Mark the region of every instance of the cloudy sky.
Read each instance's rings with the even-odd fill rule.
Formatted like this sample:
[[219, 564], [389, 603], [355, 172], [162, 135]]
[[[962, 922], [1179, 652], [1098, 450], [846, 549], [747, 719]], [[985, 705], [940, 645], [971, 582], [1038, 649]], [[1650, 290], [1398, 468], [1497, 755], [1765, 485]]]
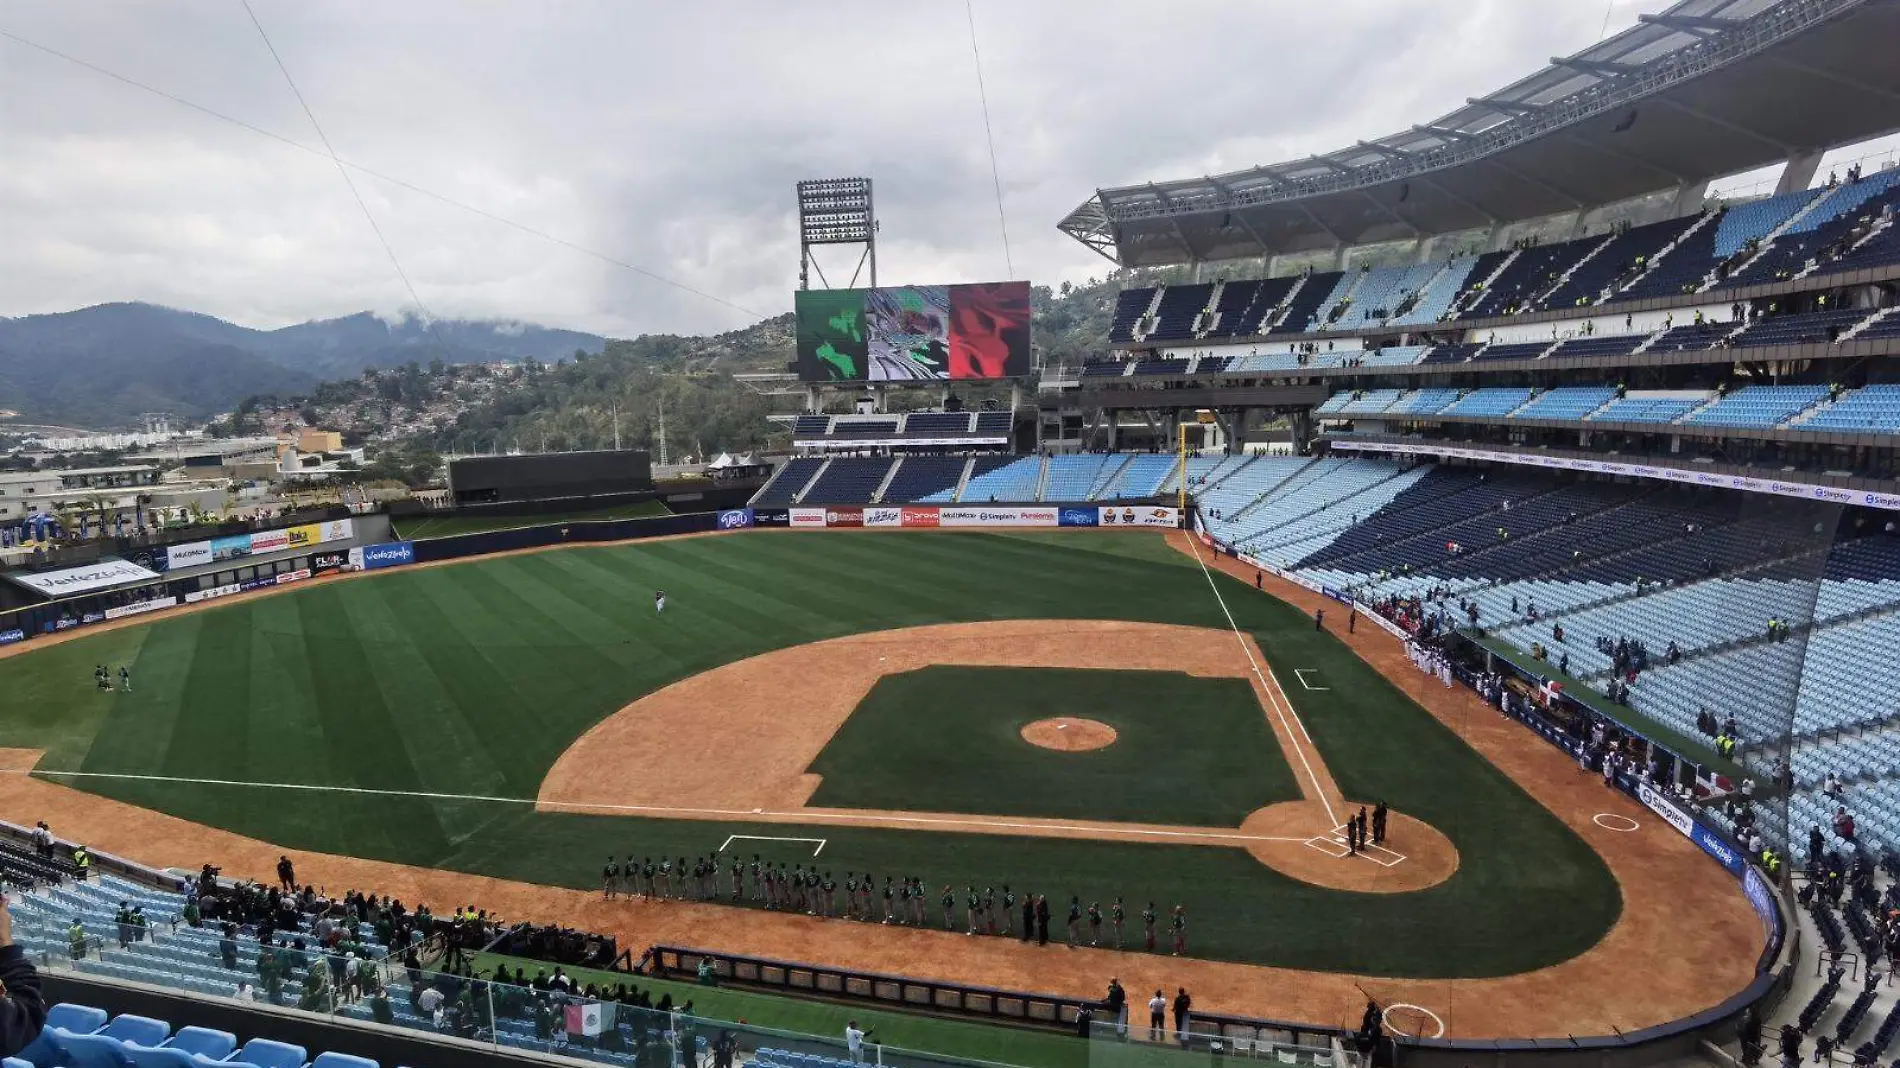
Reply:
[[[339, 157], [729, 301], [738, 310], [359, 172], [351, 175], [424, 305], [435, 316], [516, 318], [616, 335], [723, 330], [789, 307], [798, 268], [791, 186], [801, 177], [873, 176], [882, 226], [881, 282], [992, 280], [1007, 275], [964, 6], [959, 0], [728, 0], [691, 4], [601, 0], [252, 1], [252, 6]], [[10, 0], [0, 8], [0, 30], [294, 141], [274, 140], [0, 35], [0, 316], [59, 311], [108, 300], [151, 300], [262, 327], [413, 303], [337, 170], [276, 66], [240, 0], [74, 3], [69, 0]], [[1333, 150], [1426, 121], [1580, 47], [1667, 5], [1638, 0], [1331, 0], [1323, 4], [1181, 0], [973, 0], [1016, 275], [1048, 284], [1101, 273], [1108, 265], [1054, 228], [1095, 187], [1195, 175]]]

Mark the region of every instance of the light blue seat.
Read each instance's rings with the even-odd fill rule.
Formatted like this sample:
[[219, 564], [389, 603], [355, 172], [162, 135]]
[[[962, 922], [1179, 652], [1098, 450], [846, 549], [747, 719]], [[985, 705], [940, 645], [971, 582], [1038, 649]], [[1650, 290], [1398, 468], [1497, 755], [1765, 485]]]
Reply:
[[246, 1042], [240, 1050], [231, 1057], [230, 1061], [255, 1065], [259, 1068], [303, 1068], [308, 1058], [302, 1047], [267, 1039], [255, 1038]]
[[229, 1032], [196, 1026], [186, 1026], [162, 1044], [163, 1048], [177, 1050], [218, 1060], [228, 1057], [237, 1046], [236, 1037]]
[[126, 1044], [119, 1039], [102, 1034], [86, 1035], [69, 1035], [62, 1038], [59, 1064], [65, 1068], [125, 1068], [131, 1063]]
[[311, 1063], [310, 1068], [380, 1068], [379, 1063], [373, 1060], [353, 1055], [335, 1052], [323, 1052]]
[[200, 1061], [214, 1062], [221, 1058], [196, 1058], [190, 1053], [181, 1049], [165, 1047], [150, 1048], [144, 1047], [127, 1047], [126, 1051], [134, 1068], [196, 1068]]
[[170, 1024], [164, 1021], [132, 1014], [122, 1014], [112, 1019], [98, 1034], [125, 1042], [150, 1047], [160, 1046], [170, 1035]]
[[66, 1041], [69, 1037], [92, 1034], [105, 1026], [108, 1016], [104, 1011], [93, 1007], [60, 1002], [49, 1009], [41, 1034], [18, 1055], [34, 1065], [49, 1065], [61, 1062]]

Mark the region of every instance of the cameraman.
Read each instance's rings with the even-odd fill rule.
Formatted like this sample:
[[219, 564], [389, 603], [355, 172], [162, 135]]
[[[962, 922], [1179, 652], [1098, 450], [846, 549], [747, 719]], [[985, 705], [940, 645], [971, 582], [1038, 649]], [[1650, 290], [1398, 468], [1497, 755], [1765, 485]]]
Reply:
[[6, 894], [0, 894], [0, 1056], [11, 1057], [36, 1039], [43, 1028], [47, 1009], [36, 971], [21, 949], [12, 941], [10, 903]]

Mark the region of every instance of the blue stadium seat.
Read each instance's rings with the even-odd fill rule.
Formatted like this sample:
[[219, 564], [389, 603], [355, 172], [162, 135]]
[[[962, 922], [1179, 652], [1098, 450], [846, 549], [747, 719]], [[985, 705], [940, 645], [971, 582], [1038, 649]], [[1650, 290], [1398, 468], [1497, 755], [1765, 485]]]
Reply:
[[228, 1059], [232, 1061], [255, 1065], [259, 1068], [303, 1068], [307, 1059], [304, 1047], [262, 1038], [255, 1038], [248, 1041]]

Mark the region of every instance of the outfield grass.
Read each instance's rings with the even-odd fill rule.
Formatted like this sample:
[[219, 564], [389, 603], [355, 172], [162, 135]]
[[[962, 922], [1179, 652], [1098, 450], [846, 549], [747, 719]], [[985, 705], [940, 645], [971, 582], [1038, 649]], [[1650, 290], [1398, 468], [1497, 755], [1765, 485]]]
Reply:
[[[1126, 532], [1033, 536], [923, 532], [888, 535], [779, 532], [518, 554], [329, 583], [91, 635], [0, 662], [0, 745], [45, 747], [47, 767], [190, 778], [317, 784], [532, 799], [547, 768], [579, 734], [638, 695], [716, 666], [783, 646], [892, 627], [1009, 617], [1130, 619], [1224, 628], [1228, 622], [1199, 568], [1151, 536]], [[76, 781], [105, 795], [289, 846], [590, 889], [606, 854], [703, 855], [734, 834], [823, 836], [832, 870], [920, 876], [932, 884], [1004, 885], [1056, 898], [1186, 905], [1198, 955], [1288, 967], [1418, 977], [1504, 975], [1557, 963], [1596, 944], [1621, 909], [1614, 878], [1579, 837], [1300, 612], [1220, 575], [1236, 623], [1259, 640], [1340, 786], [1354, 799], [1382, 799], [1444, 831], [1460, 851], [1461, 869], [1447, 882], [1417, 894], [1352, 894], [1295, 882], [1234, 848], [1058, 840], [916, 831], [536, 813], [528, 803], [272, 790], [252, 786], [100, 779]], [[133, 665], [134, 693], [100, 693], [91, 684], [98, 663]], [[670, 593], [663, 618], [647, 607], [654, 588]], [[1194, 778], [1166, 784], [1186, 794], [1207, 789]], [[1295, 684], [1294, 668], [1328, 690], [1308, 691]]]
[[398, 520], [393, 524], [397, 538], [405, 540], [416, 540], [572, 522], [603, 521], [653, 517], [672, 514], [662, 501], [652, 500], [591, 510], [531, 516], [425, 516]]
[[[815, 806], [1127, 821], [1192, 826], [1236, 827], [1253, 811], [1279, 801], [1298, 800], [1301, 794], [1248, 679], [1198, 678], [1175, 672], [978, 667], [940, 665], [881, 678], [808, 769], [824, 778], [810, 801]], [[1086, 717], [1108, 724], [1119, 735], [1114, 745], [1088, 752], [1058, 752], [1025, 743], [1019, 732], [1028, 723], [1049, 717]]]

